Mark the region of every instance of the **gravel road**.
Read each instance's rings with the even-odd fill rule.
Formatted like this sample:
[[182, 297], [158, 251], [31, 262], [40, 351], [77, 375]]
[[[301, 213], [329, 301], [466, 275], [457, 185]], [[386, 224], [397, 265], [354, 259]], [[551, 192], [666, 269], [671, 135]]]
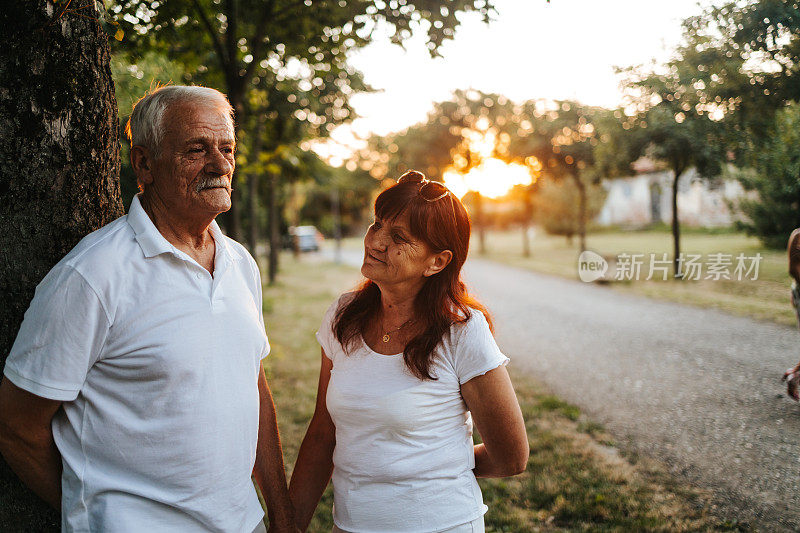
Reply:
[[[800, 526], [800, 406], [785, 397], [779, 378], [783, 370], [800, 359], [800, 334], [793, 328], [732, 316], [725, 313], [627, 295], [605, 287], [538, 274], [481, 260], [469, 259], [465, 269], [467, 283], [494, 314], [498, 343], [517, 369], [528, 371], [562, 398], [578, 406], [618, 438], [622, 447], [661, 461], [679, 478], [712, 490], [723, 516], [737, 519], [764, 531], [797, 531]], [[360, 266], [361, 253], [346, 252], [342, 261]]]
[[658, 301], [620, 293], [609, 288], [537, 274], [471, 258], [465, 271], [469, 286], [494, 313], [498, 342], [517, 368], [528, 370], [564, 399], [580, 407], [622, 440], [623, 446], [663, 461], [677, 475], [714, 491], [724, 514], [764, 530], [797, 530], [800, 525], [800, 406], [785, 397], [779, 379], [781, 372], [800, 358], [800, 334], [793, 328], [736, 317], [721, 312]]

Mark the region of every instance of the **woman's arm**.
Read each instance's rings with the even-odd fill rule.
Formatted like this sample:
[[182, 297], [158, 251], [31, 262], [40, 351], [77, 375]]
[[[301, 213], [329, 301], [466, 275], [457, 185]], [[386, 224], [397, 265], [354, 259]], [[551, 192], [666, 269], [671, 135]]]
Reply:
[[307, 529], [317, 505], [331, 477], [333, 469], [332, 457], [335, 445], [335, 427], [326, 407], [326, 395], [331, 373], [332, 363], [322, 349], [321, 364], [315, 411], [300, 448], [289, 486], [289, 493], [293, 508], [297, 527], [303, 532]]
[[463, 383], [461, 387], [462, 396], [472, 414], [473, 420], [484, 442], [475, 446], [475, 465], [474, 472], [477, 477], [504, 477], [522, 473], [526, 468], [529, 452], [529, 448], [524, 420], [508, 373], [504, 365]]

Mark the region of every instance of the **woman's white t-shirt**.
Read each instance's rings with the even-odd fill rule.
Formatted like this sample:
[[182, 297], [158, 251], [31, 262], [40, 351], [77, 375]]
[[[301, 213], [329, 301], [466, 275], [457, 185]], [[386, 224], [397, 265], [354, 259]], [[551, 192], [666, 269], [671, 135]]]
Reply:
[[332, 332], [332, 323], [339, 305], [347, 294], [329, 308], [316, 337], [333, 365], [326, 398], [328, 410], [336, 427], [336, 445], [333, 456], [334, 522], [342, 530], [357, 533], [437, 532], [475, 519], [487, 512], [473, 471], [474, 459], [471, 416], [460, 393], [461, 384], [507, 363], [509, 359], [499, 350], [483, 314], [473, 309], [467, 322], [453, 325], [435, 350], [430, 373], [438, 380], [419, 380], [406, 368], [402, 355], [383, 355], [371, 350], [361, 339], [357, 348], [347, 355]]

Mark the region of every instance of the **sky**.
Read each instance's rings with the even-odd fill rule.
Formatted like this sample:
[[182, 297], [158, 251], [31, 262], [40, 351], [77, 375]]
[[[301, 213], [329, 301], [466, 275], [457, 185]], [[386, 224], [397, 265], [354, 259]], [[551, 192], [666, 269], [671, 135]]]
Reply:
[[336, 165], [358, 144], [358, 137], [398, 131], [425, 119], [434, 102], [448, 99], [454, 90], [471, 88], [502, 94], [515, 101], [543, 98], [554, 99], [574, 99], [586, 104], [613, 107], [622, 102], [614, 67], [668, 60], [671, 51], [680, 41], [682, 19], [702, 11], [696, 0], [550, 0], [494, 0], [498, 13], [488, 26], [475, 15], [464, 15], [454, 39], [443, 45], [440, 58], [430, 58], [423, 39], [416, 36], [402, 48], [381, 37], [350, 57], [351, 64], [364, 73], [366, 82], [380, 92], [354, 95], [350, 101], [361, 118], [332, 132], [333, 143], [315, 149]]

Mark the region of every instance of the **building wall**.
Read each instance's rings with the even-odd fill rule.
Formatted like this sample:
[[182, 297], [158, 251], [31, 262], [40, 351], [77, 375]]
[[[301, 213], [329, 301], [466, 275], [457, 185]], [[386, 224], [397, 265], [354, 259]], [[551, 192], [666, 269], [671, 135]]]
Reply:
[[[595, 222], [601, 225], [644, 226], [656, 222], [671, 223], [672, 215], [671, 199], [672, 171], [641, 173], [632, 177], [607, 180], [604, 185], [608, 192], [607, 199]], [[680, 179], [678, 193], [678, 210], [681, 223], [692, 226], [729, 226], [736, 220], [736, 216], [728, 207], [727, 202], [744, 196], [744, 191], [740, 183], [734, 180], [702, 180], [694, 169], [690, 169]]]

